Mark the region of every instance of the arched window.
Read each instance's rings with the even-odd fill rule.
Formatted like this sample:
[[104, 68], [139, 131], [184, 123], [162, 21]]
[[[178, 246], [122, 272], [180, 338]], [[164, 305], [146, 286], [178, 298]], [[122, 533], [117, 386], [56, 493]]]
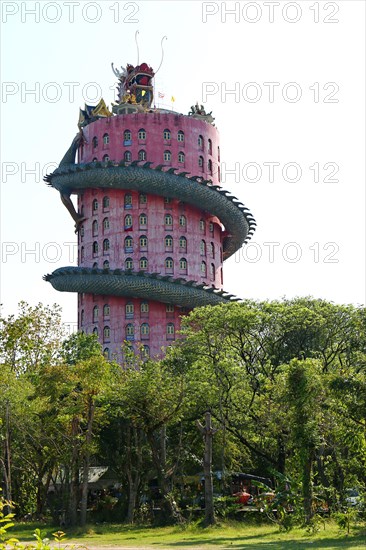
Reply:
[[167, 150], [165, 151], [164, 152], [164, 161], [167, 162], [171, 162], [171, 152]]
[[98, 139], [95, 135], [92, 140], [92, 146], [94, 150], [98, 145]]
[[103, 330], [103, 341], [106, 342], [110, 341], [110, 328], [109, 326], [105, 326]]
[[98, 329], [99, 328], [95, 327], [93, 329], [93, 334], [97, 336], [98, 338]]
[[200, 218], [199, 224], [199, 228], [201, 232], [205, 232], [206, 224], [205, 225], [205, 220], [201, 219]]
[[206, 256], [206, 244], [204, 240], [201, 240], [200, 245], [200, 255], [202, 256]]
[[124, 222], [124, 226], [125, 230], [128, 229], [132, 229], [132, 216], [129, 214], [128, 213], [125, 217]]
[[163, 136], [164, 141], [170, 141], [171, 139], [171, 133], [169, 129], [164, 129]]
[[174, 305], [172, 304], [166, 304], [166, 313], [174, 313]]
[[172, 251], [173, 247], [173, 239], [171, 235], [167, 235], [165, 238], [164, 243], [165, 241], [165, 249], [168, 251]]
[[166, 214], [164, 218], [164, 222], [167, 229], [167, 227], [171, 228], [173, 224], [173, 219], [171, 215], [170, 214]]
[[94, 306], [93, 311], [93, 322], [97, 322], [98, 321], [99, 313], [99, 308], [96, 304], [96, 306]]
[[103, 207], [103, 210], [109, 210], [110, 204], [110, 200], [108, 196], [104, 196], [103, 199], [102, 203]]
[[98, 159], [95, 157], [93, 158], [93, 162], [97, 162]]
[[183, 236], [181, 236], [179, 240], [179, 248], [183, 250], [186, 250], [187, 248], [187, 239]]
[[199, 135], [198, 140], [198, 147], [201, 149], [203, 149], [204, 143], [203, 136], [201, 135]]
[[109, 220], [107, 217], [103, 219], [103, 230], [107, 231], [110, 227]]
[[146, 151], [144, 150], [140, 150], [138, 153], [138, 159], [139, 161], [143, 161], [146, 160]]
[[181, 258], [179, 262], [179, 266], [181, 271], [186, 272], [187, 272], [187, 260], [185, 258]]
[[173, 258], [169, 257], [165, 259], [165, 269], [166, 273], [172, 273], [174, 268], [174, 265]]
[[133, 262], [132, 258], [126, 258], [125, 263], [125, 269], [128, 270], [132, 270], [133, 268]]
[[212, 165], [212, 161], [210, 158], [208, 161], [208, 172], [211, 176], [213, 173]]
[[185, 161], [185, 154], [183, 152], [179, 152], [178, 155], [178, 162], [180, 163], [184, 163]]
[[104, 269], [108, 269], [110, 268], [110, 264], [108, 260], [105, 260], [103, 263], [103, 267]]
[[147, 215], [145, 213], [141, 213], [139, 217], [139, 224], [140, 228], [148, 226], [147, 225]]
[[126, 325], [126, 339], [129, 340], [134, 340], [134, 327], [132, 323], [130, 323]]
[[109, 239], [104, 239], [103, 242], [103, 253], [105, 254], [109, 253], [110, 247], [110, 243]]
[[179, 218], [179, 223], [180, 227], [181, 227], [185, 228], [186, 226], [186, 217], [184, 215], [180, 215]]
[[134, 314], [134, 304], [130, 302], [127, 302], [125, 306], [125, 317], [128, 318], [133, 318]]
[[220, 268], [220, 274], [221, 284], [223, 284], [223, 271], [221, 266]]
[[83, 325], [84, 323], [84, 311], [82, 308], [80, 315], [80, 324]]
[[132, 156], [130, 151], [125, 151], [124, 154], [124, 161], [127, 162], [131, 162]]
[[140, 329], [141, 334], [141, 338], [144, 339], [149, 338], [150, 328], [148, 323], [142, 323]]
[[132, 207], [132, 195], [130, 194], [125, 194], [124, 199], [124, 208], [127, 209], [131, 209]]
[[[132, 137], [131, 135], [131, 131], [127, 129], [127, 130], [124, 131], [124, 142], [128, 141], [127, 142], [131, 141]], [[129, 145], [126, 143], [124, 143], [124, 145]]]
[[83, 241], [83, 239], [85, 232], [84, 225], [81, 225], [80, 230], [80, 240]]
[[181, 130], [179, 130], [177, 136], [177, 138], [178, 142], [183, 143], [184, 141], [184, 132]]
[[133, 252], [133, 240], [131, 236], [127, 236], [124, 241], [124, 244], [125, 252]]
[[221, 182], [221, 176], [220, 167], [219, 165], [217, 169], [218, 175], [218, 181]]
[[199, 156], [198, 161], [198, 165], [201, 170], [202, 172], [203, 170], [204, 161], [203, 156]]
[[150, 350], [149, 346], [145, 344], [145, 345], [142, 346], [141, 350], [141, 354], [143, 358], [149, 358], [150, 356]]
[[149, 303], [147, 302], [141, 302], [140, 306], [140, 310], [141, 314], [148, 314], [149, 312]]
[[104, 347], [103, 353], [106, 360], [110, 360], [110, 351], [108, 347], [106, 347], [105, 349]]
[[85, 253], [84, 246], [82, 246], [80, 250], [80, 258], [81, 262], [83, 262], [85, 258]]
[[92, 268], [93, 269], [98, 269], [98, 263], [96, 262], [94, 262]]
[[206, 262], [202, 261], [201, 264], [201, 276], [205, 277], [207, 274], [207, 267]]
[[213, 263], [211, 263], [210, 266], [210, 276], [211, 280], [215, 280], [215, 267]]
[[146, 133], [145, 129], [141, 128], [140, 130], [139, 128], [138, 135], [138, 140], [143, 141], [141, 140], [146, 140]]
[[212, 143], [211, 139], [208, 139], [208, 152], [211, 156], [212, 154]]
[[107, 162], [111, 159], [110, 158], [108, 154], [107, 154], [103, 156], [103, 162]]
[[215, 246], [213, 242], [211, 242], [210, 245], [211, 253], [211, 257], [214, 258], [215, 258]]
[[98, 203], [97, 199], [94, 199], [92, 205], [92, 209], [94, 215], [98, 210]]
[[173, 323], [168, 323], [166, 327], [166, 329], [167, 339], [174, 340], [175, 336], [175, 328]]
[[148, 240], [146, 236], [144, 235], [143, 235], [139, 237], [139, 243], [140, 249], [142, 249], [146, 250], [148, 245]]
[[107, 133], [106, 132], [103, 136], [103, 143], [104, 147], [105, 145], [109, 145], [109, 134]]
[[139, 196], [139, 204], [142, 205], [146, 205], [147, 203], [147, 195], [142, 193], [140, 193]]
[[214, 232], [214, 226], [213, 222], [209, 222], [209, 232], [212, 233]]
[[110, 317], [110, 308], [109, 304], [105, 304], [103, 307], [103, 316], [105, 319]]
[[98, 255], [98, 245], [97, 241], [94, 241], [93, 244], [93, 255], [94, 257]]
[[140, 270], [146, 270], [148, 267], [148, 261], [146, 257], [142, 257], [139, 262]]
[[220, 161], [220, 148], [218, 145], [217, 150], [218, 161]]

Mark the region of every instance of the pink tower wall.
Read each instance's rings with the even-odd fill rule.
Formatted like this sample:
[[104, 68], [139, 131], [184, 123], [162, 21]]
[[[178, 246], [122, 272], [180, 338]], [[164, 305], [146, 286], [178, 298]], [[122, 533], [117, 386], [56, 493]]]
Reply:
[[[223, 283], [222, 266], [222, 227], [219, 220], [208, 213], [174, 199], [167, 200], [163, 197], [124, 190], [89, 189], [79, 195], [79, 211], [87, 218], [79, 233], [79, 265], [83, 267], [104, 267], [140, 270], [170, 275], [221, 288]], [[84, 128], [86, 142], [79, 151], [79, 162], [110, 160], [117, 162], [124, 158], [126, 151], [131, 153], [130, 160], [136, 160], [143, 155], [143, 160], [153, 162], [152, 167], [163, 164], [212, 180], [217, 186], [220, 178], [220, 159], [218, 130], [210, 124], [192, 117], [170, 113], [137, 113], [100, 119]], [[144, 352], [152, 357], [161, 356], [162, 350], [175, 339], [180, 328], [180, 316], [188, 312], [182, 308], [152, 301], [85, 294], [79, 296], [79, 329], [89, 332], [97, 332], [106, 354], [116, 359], [121, 360], [121, 346], [126, 339], [136, 349], [144, 345]], [[146, 131], [146, 139], [139, 139], [138, 135], [141, 130]], [[131, 140], [124, 140], [126, 130], [131, 133]], [[163, 138], [166, 130], [170, 131], [170, 139]], [[165, 155], [168, 151], [171, 155], [171, 161]]]

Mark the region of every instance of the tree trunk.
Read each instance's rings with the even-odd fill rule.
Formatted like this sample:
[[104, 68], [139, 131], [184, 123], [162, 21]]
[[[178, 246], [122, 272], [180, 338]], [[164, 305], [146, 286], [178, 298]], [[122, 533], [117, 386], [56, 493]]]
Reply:
[[216, 522], [214, 511], [213, 496], [213, 487], [212, 464], [212, 443], [213, 435], [216, 431], [211, 424], [211, 413], [206, 411], [205, 418], [205, 426], [202, 426], [198, 421], [197, 425], [204, 438], [205, 443], [204, 458], [203, 464], [205, 485], [204, 489], [205, 495], [205, 518], [204, 523], [206, 526], [215, 524]]
[[302, 451], [304, 452], [302, 468], [302, 484], [303, 502], [305, 518], [305, 523], [309, 523], [313, 515], [313, 506], [312, 508], [313, 500], [312, 473], [313, 467], [313, 451]]
[[86, 526], [87, 512], [88, 486], [89, 471], [90, 459], [90, 447], [92, 439], [92, 431], [94, 416], [95, 406], [93, 398], [90, 395], [88, 406], [88, 416], [86, 433], [85, 446], [83, 461], [82, 491], [81, 504], [81, 509], [80, 522], [81, 526]]
[[[137, 429], [131, 426], [127, 427], [127, 455], [126, 466], [129, 490], [127, 518], [127, 523], [133, 523], [135, 513], [138, 490], [140, 482], [140, 474], [142, 462], [141, 435]], [[136, 460], [132, 461], [131, 452], [132, 448], [131, 441], [131, 434], [134, 440], [134, 447], [136, 455]]]
[[71, 476], [70, 483], [69, 514], [69, 522], [71, 526], [77, 525], [77, 511], [78, 503], [79, 481], [79, 450], [78, 445], [76, 440], [78, 433], [79, 426], [79, 422], [78, 418], [73, 418], [72, 425], [72, 435], [71, 439], [72, 451], [71, 463], [70, 472]]

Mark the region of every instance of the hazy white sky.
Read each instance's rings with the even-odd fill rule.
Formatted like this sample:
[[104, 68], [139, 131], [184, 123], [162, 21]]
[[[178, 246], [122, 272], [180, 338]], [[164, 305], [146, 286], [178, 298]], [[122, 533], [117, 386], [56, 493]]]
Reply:
[[156, 89], [176, 98], [174, 109], [186, 114], [196, 100], [214, 114], [221, 139], [222, 173], [228, 172], [223, 186], [250, 208], [259, 226], [250, 244], [224, 264], [225, 289], [238, 296], [259, 299], [312, 295], [340, 303], [365, 303], [365, 58], [365, 5], [364, 1], [226, 2], [173, 1], [98, 2], [78, 1], [1, 2], [2, 39], [1, 250], [1, 298], [5, 314], [15, 312], [18, 301], [58, 303], [63, 307], [65, 323], [76, 321], [76, 295], [56, 292], [41, 276], [61, 266], [76, 264], [76, 240], [72, 220], [56, 193], [42, 182], [43, 171], [51, 171], [61, 159], [77, 131], [78, 110], [87, 102], [95, 105], [102, 95], [108, 105], [115, 100], [115, 78], [109, 65], [112, 61], [118, 66], [137, 62], [135, 31], [139, 31], [140, 62], [145, 61], [157, 69], [161, 59], [160, 41], [166, 34], [164, 62], [156, 78]]

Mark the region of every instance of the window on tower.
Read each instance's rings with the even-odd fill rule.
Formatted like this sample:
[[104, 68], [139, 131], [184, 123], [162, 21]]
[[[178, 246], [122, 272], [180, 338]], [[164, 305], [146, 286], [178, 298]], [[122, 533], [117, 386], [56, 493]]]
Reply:
[[132, 323], [130, 323], [126, 325], [126, 340], [134, 340], [134, 327]]
[[207, 275], [207, 267], [206, 262], [202, 261], [201, 264], [201, 276], [204, 277]]
[[212, 161], [210, 158], [208, 161], [208, 172], [211, 176], [213, 174]]
[[126, 258], [125, 263], [125, 269], [128, 270], [132, 270], [133, 268], [133, 262], [132, 258]]
[[186, 251], [187, 247], [187, 239], [183, 236], [181, 236], [179, 240], [179, 248], [185, 251]]
[[147, 236], [143, 235], [139, 237], [139, 242], [140, 250], [147, 250], [148, 242]]
[[170, 252], [171, 251], [173, 250], [173, 239], [171, 235], [167, 235], [165, 238], [165, 250]]
[[133, 240], [131, 236], [127, 236], [124, 241], [124, 249], [126, 253], [134, 252], [133, 251]]
[[131, 214], [127, 214], [125, 217], [124, 222], [124, 226], [125, 230], [132, 230], [132, 218]]
[[177, 136], [177, 138], [178, 142], [183, 143], [184, 143], [184, 132], [181, 130], [179, 130]]
[[93, 243], [93, 255], [94, 257], [98, 255], [98, 243], [99, 242], [95, 241]]
[[139, 262], [140, 271], [141, 270], [146, 270], [148, 267], [148, 259], [146, 257], [142, 257]]
[[208, 139], [208, 152], [211, 156], [212, 154], [212, 143], [211, 139]]
[[105, 260], [103, 263], [103, 269], [108, 269], [110, 268], [110, 264], [108, 260]]
[[174, 267], [174, 263], [172, 258], [170, 257], [169, 257], [165, 259], [165, 269], [166, 273], [173, 273]]
[[132, 195], [130, 194], [125, 194], [124, 199], [124, 208], [127, 209], [131, 209], [132, 207]]
[[139, 223], [140, 229], [142, 228], [146, 228], [147, 224], [147, 215], [143, 213], [139, 215]]
[[110, 243], [109, 239], [104, 239], [103, 242], [103, 252], [104, 254], [108, 254], [110, 249]]
[[183, 152], [179, 152], [178, 155], [178, 161], [179, 163], [183, 163], [184, 165], [185, 161], [185, 154]]
[[105, 133], [103, 136], [103, 145], [105, 146], [109, 145], [109, 141], [110, 142], [108, 133]]
[[141, 161], [145, 161], [146, 159], [146, 151], [144, 150], [140, 150], [138, 153], [138, 160]]
[[124, 161], [127, 162], [131, 162], [132, 156], [130, 151], [125, 151], [124, 156]]
[[108, 162], [110, 159], [109, 154], [108, 156], [107, 154], [103, 156], [103, 160], [104, 162]]
[[206, 227], [205, 220], [201, 219], [200, 219], [199, 224], [199, 228], [201, 232], [205, 232]]
[[138, 135], [138, 140], [142, 141], [146, 140], [146, 133], [145, 129], [141, 128], [140, 130], [139, 128]]
[[179, 262], [180, 271], [184, 273], [185, 275], [187, 272], [187, 260], [185, 258], [181, 258]]
[[141, 302], [140, 306], [140, 310], [141, 316], [148, 316], [149, 312], [149, 306], [148, 302]]
[[110, 328], [109, 326], [105, 326], [103, 330], [103, 341], [105, 342], [109, 342], [110, 340]]
[[200, 255], [202, 256], [206, 256], [206, 244], [204, 240], [201, 240], [200, 245]]
[[215, 281], [215, 267], [213, 263], [211, 263], [210, 266], [210, 276], [211, 280]]
[[131, 131], [127, 129], [127, 130], [124, 131], [124, 146], [128, 146], [132, 144], [132, 138]]
[[109, 220], [107, 217], [103, 219], [103, 230], [106, 231], [110, 228], [109, 221]]
[[95, 337], [98, 337], [98, 329], [99, 328], [95, 327], [93, 329], [93, 334], [97, 336]]
[[163, 137], [164, 141], [170, 141], [171, 139], [171, 133], [169, 129], [165, 129], [163, 133]]
[[203, 136], [201, 135], [199, 135], [198, 140], [198, 146], [201, 150], [202, 148], [203, 150], [204, 144]]
[[204, 161], [203, 156], [199, 156], [198, 161], [198, 165], [201, 171], [203, 171], [203, 169]]
[[168, 323], [166, 329], [167, 339], [172, 340], [174, 340], [175, 336], [175, 328], [173, 323]]
[[179, 218], [179, 226], [182, 228], [186, 228], [186, 217], [184, 215], [180, 215]]
[[106, 360], [110, 360], [110, 351], [108, 347], [106, 347], [105, 349], [104, 347], [103, 353]]
[[84, 246], [82, 246], [80, 250], [80, 261], [83, 262], [85, 258], [85, 253]]
[[144, 358], [146, 359], [150, 357], [150, 350], [149, 346], [145, 344], [145, 345], [142, 346], [141, 351], [142, 358]]
[[139, 196], [139, 205], [142, 206], [147, 204], [147, 195], [142, 193], [140, 193]]
[[103, 204], [103, 209], [104, 211], [109, 210], [110, 204], [110, 200], [108, 196], [104, 196], [103, 199], [102, 206]]
[[171, 215], [170, 214], [166, 214], [164, 217], [165, 228], [168, 229], [172, 228], [173, 224], [173, 219]]
[[110, 308], [109, 304], [105, 304], [103, 307], [103, 315], [104, 319], [106, 319], [110, 317]]
[[92, 205], [92, 210], [93, 214], [96, 214], [98, 210], [98, 203], [97, 199], [94, 199]]
[[165, 151], [164, 152], [164, 161], [167, 162], [171, 162], [171, 152], [167, 150]]
[[148, 323], [142, 323], [140, 329], [141, 335], [141, 339], [148, 339], [149, 337], [150, 332], [150, 328]]
[[98, 139], [95, 135], [92, 140], [92, 145], [93, 149], [97, 148], [98, 144]]
[[94, 323], [98, 321], [99, 313], [99, 309], [97, 305], [95, 307], [94, 305], [93, 312], [93, 321]]
[[128, 302], [125, 306], [125, 317], [128, 318], [133, 318], [134, 314], [134, 304], [130, 302]]

